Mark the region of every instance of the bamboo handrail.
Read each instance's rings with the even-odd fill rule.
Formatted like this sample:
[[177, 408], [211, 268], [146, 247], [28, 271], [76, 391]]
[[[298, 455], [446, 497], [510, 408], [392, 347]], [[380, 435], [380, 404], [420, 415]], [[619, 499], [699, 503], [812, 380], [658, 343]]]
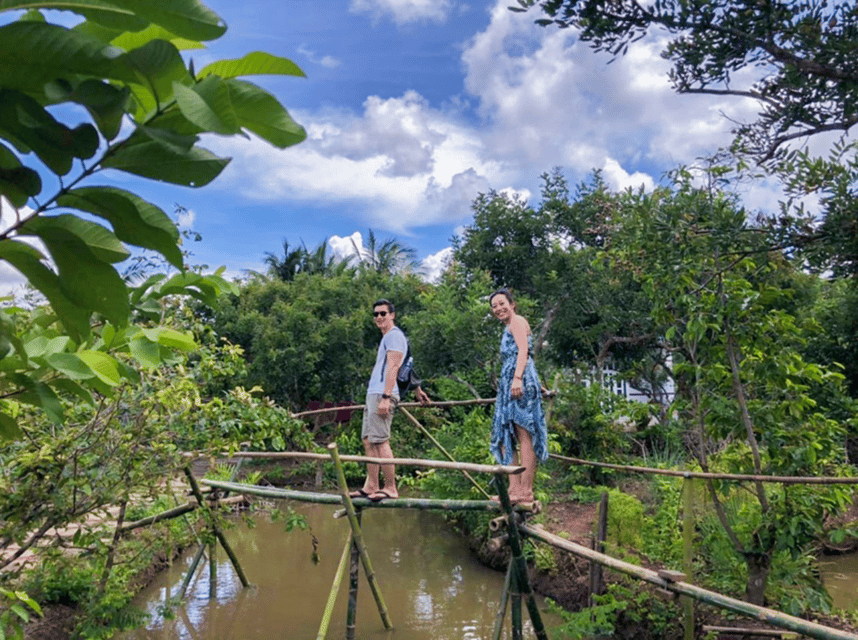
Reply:
[[858, 484], [858, 477], [795, 476], [780, 476], [715, 473], [654, 468], [590, 461], [551, 453], [548, 457], [582, 466], [591, 466], [639, 473], [672, 476], [686, 478], [698, 478], [720, 480], [745, 481], [756, 481], [789, 484]]
[[[496, 398], [480, 398], [458, 401], [430, 401], [426, 403], [414, 402], [403, 402], [397, 403], [397, 407], [426, 407], [424, 408], [463, 406], [487, 404], [491, 404], [496, 402]], [[290, 413], [290, 417], [295, 418], [301, 418], [314, 415], [326, 413], [333, 413], [338, 411], [357, 410], [361, 410], [365, 409], [366, 404], [356, 404], [358, 405], [337, 406], [310, 410], [294, 413]]]
[[[522, 466], [502, 465], [487, 465], [452, 461], [406, 458], [381, 458], [353, 455], [339, 455], [342, 461], [385, 465], [412, 466], [469, 471], [473, 472], [495, 474], [500, 473], [513, 475], [522, 473], [526, 468]], [[330, 455], [308, 452], [254, 452], [244, 451], [231, 454], [232, 458], [294, 459], [322, 460], [330, 462]]]
[[836, 629], [742, 601], [681, 581], [676, 582], [665, 580], [654, 571], [625, 562], [564, 539], [546, 531], [540, 526], [520, 524], [518, 528], [525, 534], [551, 545], [645, 581], [677, 594], [689, 596], [706, 603], [738, 613], [763, 622], [821, 640], [858, 640], [858, 635], [849, 632]]

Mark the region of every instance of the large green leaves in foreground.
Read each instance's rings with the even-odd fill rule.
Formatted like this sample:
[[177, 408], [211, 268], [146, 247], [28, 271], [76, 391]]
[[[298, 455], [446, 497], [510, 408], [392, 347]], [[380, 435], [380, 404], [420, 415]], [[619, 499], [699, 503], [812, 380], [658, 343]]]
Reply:
[[[176, 226], [159, 206], [125, 190], [94, 181], [95, 175], [109, 169], [187, 187], [202, 187], [216, 178], [230, 161], [198, 145], [201, 133], [246, 137], [251, 132], [279, 149], [301, 142], [307, 135], [275, 97], [242, 77], [263, 74], [304, 76], [292, 61], [257, 51], [238, 59], [212, 62], [197, 75], [179, 52], [223, 36], [227, 25], [199, 0], [97, 0], [34, 1], [0, 0], [0, 13], [15, 11], [0, 29], [0, 194], [6, 201], [0, 238], [0, 259], [18, 270], [49, 304], [40, 321], [23, 329], [15, 308], [0, 314], [0, 437], [17, 437], [22, 403], [38, 406], [55, 422], [63, 419], [59, 397], [63, 392], [91, 402], [93, 392], [107, 394], [124, 380], [135, 379], [134, 366], [157, 366], [174, 349], [194, 348], [189, 337], [158, 326], [163, 296], [190, 295], [209, 303], [230, 287], [218, 274], [207, 276], [185, 271]], [[153, 279], [130, 291], [116, 267], [130, 255], [129, 246], [157, 252], [180, 273]], [[75, 13], [81, 21], [73, 28], [47, 22], [46, 8]], [[81, 106], [90, 120], [80, 122]]]

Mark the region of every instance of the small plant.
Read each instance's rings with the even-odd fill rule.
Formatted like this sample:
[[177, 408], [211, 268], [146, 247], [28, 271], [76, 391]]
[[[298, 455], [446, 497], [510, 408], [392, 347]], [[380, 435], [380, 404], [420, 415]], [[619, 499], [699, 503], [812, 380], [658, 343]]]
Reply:
[[0, 587], [0, 640], [23, 640], [24, 634], [24, 625], [30, 621], [30, 610], [41, 616], [43, 615], [40, 606], [25, 592]]

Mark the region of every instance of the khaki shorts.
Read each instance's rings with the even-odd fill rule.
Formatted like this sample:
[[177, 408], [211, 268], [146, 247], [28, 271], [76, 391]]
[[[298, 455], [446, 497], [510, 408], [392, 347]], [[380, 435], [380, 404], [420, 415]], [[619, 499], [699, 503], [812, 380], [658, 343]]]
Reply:
[[361, 439], [367, 439], [370, 443], [375, 444], [386, 442], [390, 439], [393, 411], [385, 417], [378, 415], [378, 405], [381, 399], [381, 394], [367, 394], [366, 399], [366, 407], [363, 414], [362, 430]]

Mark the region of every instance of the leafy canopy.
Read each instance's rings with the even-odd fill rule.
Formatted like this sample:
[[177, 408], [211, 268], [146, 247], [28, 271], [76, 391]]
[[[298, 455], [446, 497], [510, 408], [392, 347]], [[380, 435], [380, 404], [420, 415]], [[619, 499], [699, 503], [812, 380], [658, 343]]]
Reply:
[[[0, 237], [0, 258], [20, 272], [51, 306], [37, 330], [28, 329], [27, 336], [16, 334], [14, 308], [0, 315], [0, 436], [19, 436], [17, 403], [35, 404], [57, 420], [63, 420], [56, 394], [62, 389], [91, 400], [91, 389], [105, 394], [123, 378], [135, 378], [134, 369], [121, 364], [110, 352], [125, 352], [143, 366], [156, 366], [168, 348], [194, 348], [192, 339], [172, 330], [144, 324], [159, 320], [160, 301], [171, 294], [191, 295], [211, 305], [220, 293], [232, 289], [218, 274], [206, 276], [186, 271], [176, 227], [162, 209], [130, 191], [105, 184], [100, 175], [108, 169], [188, 187], [202, 187], [216, 178], [230, 161], [199, 145], [201, 134], [257, 136], [281, 149], [302, 141], [306, 134], [274, 96], [243, 77], [262, 74], [304, 76], [291, 60], [256, 51], [235, 60], [217, 61], [198, 71], [180, 55], [182, 50], [203, 48], [203, 42], [220, 38], [227, 29], [221, 18], [197, 0], [164, 0], [144, 3], [125, 0], [42, 2], [27, 0], [0, 0], [0, 13], [7, 23], [0, 27], [0, 196], [5, 199]], [[178, 273], [171, 277], [157, 276], [131, 289], [115, 267], [130, 255], [128, 245], [159, 253]], [[48, 22], [49, 8], [72, 12], [82, 20], [72, 28]]]

